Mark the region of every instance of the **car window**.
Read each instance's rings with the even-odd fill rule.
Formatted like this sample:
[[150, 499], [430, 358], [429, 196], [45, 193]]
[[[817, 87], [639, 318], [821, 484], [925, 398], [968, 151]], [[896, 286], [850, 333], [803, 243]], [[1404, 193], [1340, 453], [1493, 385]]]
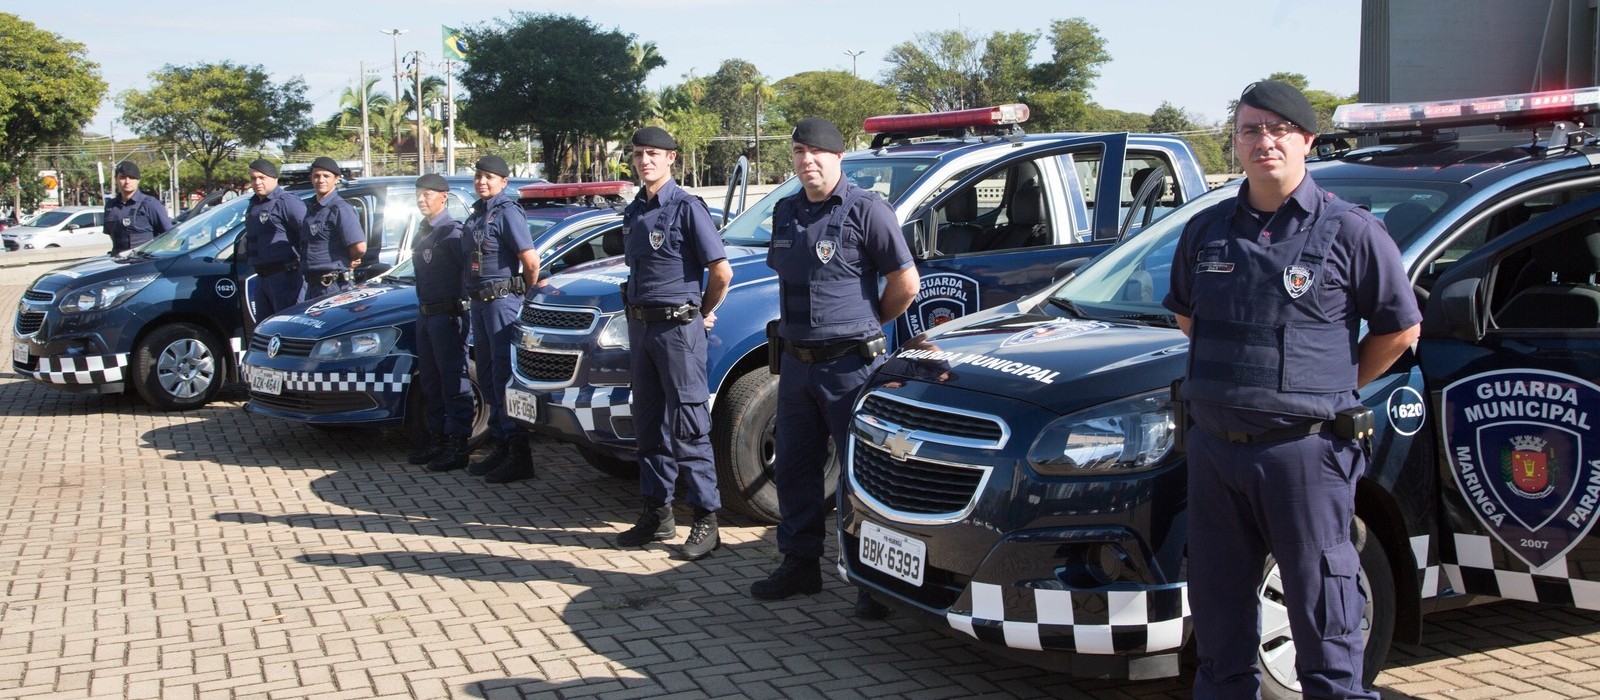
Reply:
[[[599, 230], [616, 225], [615, 219], [570, 227], [553, 241], [541, 254], [541, 268], [553, 274], [570, 267], [600, 259], [610, 257], [604, 249], [603, 240]], [[582, 241], [561, 254], [559, 258], [550, 259], [556, 252], [578, 241]]]
[[446, 203], [447, 211], [453, 219], [459, 222], [463, 222], [471, 215], [470, 204], [459, 194], [453, 191], [448, 193]]
[[[1417, 276], [1417, 286], [1430, 291], [1434, 282], [1457, 261], [1495, 238], [1564, 204], [1600, 191], [1600, 180], [1584, 180], [1569, 183], [1557, 188], [1543, 188], [1506, 197], [1493, 204], [1489, 209], [1474, 216], [1464, 227], [1446, 234], [1445, 243], [1435, 249]], [[1515, 290], [1500, 285], [1510, 285], [1511, 280], [1499, 276], [1494, 292], [1502, 299], [1506, 299]], [[1416, 235], [1422, 227], [1408, 231], [1392, 226], [1391, 232], [1398, 240], [1405, 241]], [[1386, 223], [1395, 217], [1385, 216]]]
[[1165, 154], [1152, 152], [1129, 152], [1124, 162], [1121, 183], [1118, 222], [1126, 220], [1139, 190], [1152, 178], [1161, 177], [1162, 186], [1149, 206], [1135, 213], [1134, 230], [1166, 215], [1183, 202], [1173, 174], [1175, 170]]
[[[927, 174], [935, 162], [929, 159], [881, 159], [868, 156], [845, 159], [841, 164], [842, 176], [857, 184], [886, 197], [892, 206], [897, 206], [900, 198]], [[724, 242], [731, 245], [766, 246], [770, 242], [773, 212], [778, 201], [800, 190], [798, 179], [790, 178], [756, 202], [734, 219], [723, 231]]]
[[1077, 220], [1075, 233], [1078, 240], [1087, 240], [1093, 236], [1094, 211], [1097, 204], [1096, 200], [1103, 162], [1103, 153], [1095, 152], [1065, 154], [1060, 157], [1068, 163], [1068, 170], [1076, 179], [1075, 184], [1082, 197], [1074, 201], [1075, 214], [1082, 214]]
[[70, 214], [68, 212], [52, 211], [39, 214], [30, 225], [37, 227], [51, 227], [59, 224], [69, 218]]
[[[250, 202], [250, 197], [240, 196], [215, 205], [136, 249], [140, 253], [163, 257], [179, 255], [209, 243], [228, 232], [242, 227]], [[224, 253], [221, 257], [230, 257]]]
[[[1055, 242], [1038, 162], [1022, 161], [998, 170], [944, 199], [935, 212], [937, 228], [934, 247], [936, 255], [959, 255], [1000, 251], [1051, 244]], [[932, 196], [937, 197], [949, 186], [966, 177], [968, 173], [957, 173]]]
[[1591, 212], [1503, 255], [1496, 263], [1490, 278], [1495, 281], [1488, 301], [1494, 328], [1519, 331], [1534, 330], [1600, 331], [1600, 213]]
[[77, 226], [81, 228], [91, 227], [95, 225], [95, 218], [93, 214], [88, 212], [83, 212], [73, 217], [68, 224], [68, 226]]

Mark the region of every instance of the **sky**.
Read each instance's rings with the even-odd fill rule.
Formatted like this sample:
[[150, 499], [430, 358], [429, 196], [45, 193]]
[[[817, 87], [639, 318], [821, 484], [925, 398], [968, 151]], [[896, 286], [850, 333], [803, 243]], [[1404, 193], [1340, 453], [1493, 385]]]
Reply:
[[[1113, 60], [1103, 66], [1090, 98], [1105, 108], [1149, 113], [1166, 100], [1209, 121], [1222, 118], [1227, 104], [1249, 82], [1280, 70], [1304, 74], [1313, 88], [1349, 95], [1357, 91], [1360, 3], [1356, 0], [977, 0], [549, 0], [536, 4], [494, 0], [412, 0], [230, 5], [172, 0], [142, 0], [136, 3], [82, 0], [64, 5], [37, 3], [1, 9], [83, 45], [108, 84], [107, 98], [87, 130], [127, 138], [126, 128], [111, 123], [119, 114], [111, 99], [125, 90], [149, 88], [148, 74], [164, 65], [227, 61], [262, 66], [279, 82], [299, 75], [306, 83], [315, 121], [336, 113], [339, 93], [355, 85], [362, 62], [381, 73], [385, 92], [392, 91], [393, 52], [421, 51], [428, 62], [442, 61], [441, 25], [461, 27], [509, 19], [513, 10], [585, 16], [603, 30], [615, 29], [656, 44], [667, 65], [651, 74], [647, 82], [652, 89], [681, 82], [686, 74], [711, 75], [726, 58], [747, 59], [774, 82], [800, 71], [834, 69], [854, 69], [861, 77], [879, 81], [889, 66], [882, 60], [888, 49], [921, 33], [965, 28], [983, 38], [995, 31], [1044, 31], [1052, 20], [1082, 17], [1097, 27]], [[1034, 61], [1048, 60], [1048, 42], [1041, 40]], [[383, 32], [390, 29], [408, 29], [396, 39]]]

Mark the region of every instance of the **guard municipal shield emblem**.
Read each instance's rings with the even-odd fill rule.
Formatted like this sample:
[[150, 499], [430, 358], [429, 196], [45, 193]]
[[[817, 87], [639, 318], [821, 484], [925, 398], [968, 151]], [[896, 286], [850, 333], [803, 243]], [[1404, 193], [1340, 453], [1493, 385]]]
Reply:
[[430, 248], [423, 251], [423, 261], [426, 263], [431, 263], [433, 259], [433, 250]]
[[830, 239], [825, 239], [818, 242], [815, 247], [816, 254], [821, 263], [826, 264], [832, 259], [837, 249], [837, 243]]
[[259, 222], [264, 224], [268, 222], [270, 217], [268, 212], [261, 212], [258, 216]]
[[1309, 289], [1312, 279], [1312, 273], [1309, 268], [1298, 265], [1292, 265], [1285, 268], [1283, 278], [1285, 289], [1292, 298], [1299, 298]]
[[121, 226], [130, 226], [132, 221], [131, 218], [125, 217], [120, 220]]
[[659, 250], [664, 242], [664, 233], [660, 231], [651, 231], [649, 237], [649, 242], [652, 248], [652, 249]]

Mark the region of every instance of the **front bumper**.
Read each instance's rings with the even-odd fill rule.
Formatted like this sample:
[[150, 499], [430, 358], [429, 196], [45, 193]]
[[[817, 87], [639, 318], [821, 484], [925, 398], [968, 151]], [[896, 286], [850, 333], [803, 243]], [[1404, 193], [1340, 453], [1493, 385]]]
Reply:
[[12, 367], [16, 373], [36, 382], [64, 389], [102, 393], [119, 393], [125, 391], [130, 373], [131, 349], [113, 344], [111, 339], [129, 337], [114, 324], [106, 323], [112, 315], [127, 312], [115, 308], [107, 314], [70, 318], [54, 308], [55, 295], [30, 289], [25, 292], [14, 319]]
[[[538, 408], [535, 421], [516, 418], [518, 423], [539, 434], [592, 449], [604, 455], [629, 461], [636, 457], [635, 436], [631, 414], [630, 361], [627, 348], [601, 348], [598, 334], [609, 318], [597, 311], [527, 304], [518, 327], [513, 349], [512, 379], [507, 391], [531, 394]], [[530, 318], [547, 319], [557, 315], [580, 317], [575, 329], [527, 325]]]
[[263, 351], [252, 349], [245, 356], [242, 366], [242, 379], [253, 386], [252, 375], [259, 371], [268, 370], [282, 373], [281, 393], [271, 394], [252, 388], [246, 408], [253, 413], [305, 423], [329, 425], [358, 424], [381, 426], [397, 425], [403, 422], [416, 359], [410, 354], [392, 354], [381, 357], [326, 363], [313, 361], [306, 357], [286, 356], [271, 358]]

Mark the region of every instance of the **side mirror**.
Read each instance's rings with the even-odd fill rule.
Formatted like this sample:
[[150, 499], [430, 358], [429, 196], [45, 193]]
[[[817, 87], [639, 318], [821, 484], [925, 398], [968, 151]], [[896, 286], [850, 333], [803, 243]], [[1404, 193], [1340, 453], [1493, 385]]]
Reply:
[[1477, 344], [1485, 335], [1484, 321], [1479, 302], [1480, 277], [1466, 277], [1451, 280], [1441, 289], [1436, 287], [1430, 297], [1429, 305], [1436, 313], [1424, 314], [1423, 331], [1424, 336], [1449, 336], [1467, 343]]
[[65, 227], [64, 231], [73, 232], [79, 229], [81, 225], [75, 224], [70, 224]]
[[1071, 259], [1057, 265], [1054, 271], [1053, 280], [1058, 282], [1074, 274], [1076, 270], [1092, 259], [1088, 256]]
[[931, 210], [922, 217], [909, 221], [901, 228], [909, 249], [914, 259], [925, 259], [928, 254], [928, 233], [931, 229], [934, 215]]
[[362, 265], [356, 268], [355, 275], [356, 281], [361, 282], [367, 281], [392, 269], [392, 266], [387, 263], [378, 262], [368, 265]]

